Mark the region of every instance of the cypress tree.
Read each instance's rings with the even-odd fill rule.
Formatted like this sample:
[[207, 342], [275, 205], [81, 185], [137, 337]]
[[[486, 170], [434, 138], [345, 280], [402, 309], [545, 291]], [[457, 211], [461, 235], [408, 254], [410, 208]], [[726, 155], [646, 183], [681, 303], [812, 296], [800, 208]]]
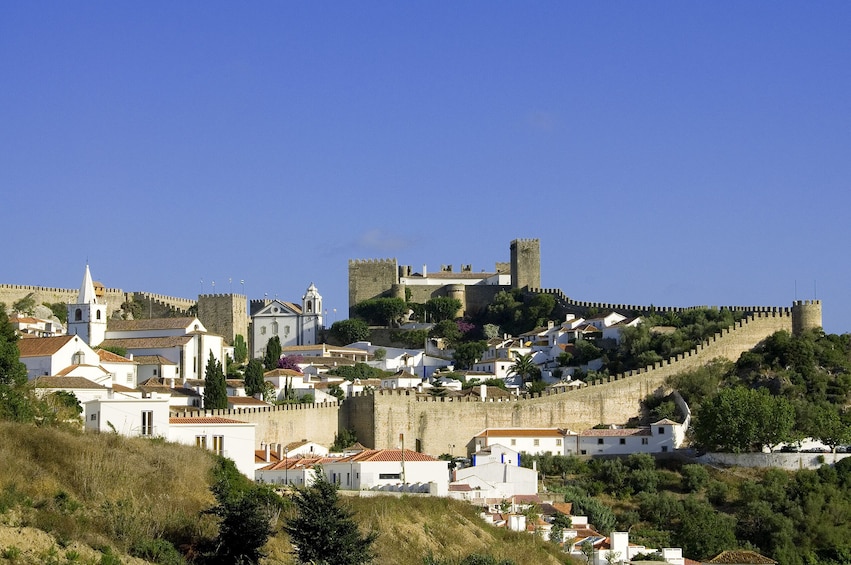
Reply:
[[260, 361], [256, 359], [252, 359], [248, 364], [245, 371], [244, 383], [246, 395], [253, 396], [264, 393], [265, 388], [265, 381], [263, 375], [263, 366]]
[[221, 362], [217, 361], [211, 351], [210, 355], [205, 371], [204, 407], [208, 410], [213, 409], [226, 409], [228, 404], [227, 399], [227, 392], [225, 376]]
[[274, 370], [277, 366], [282, 353], [282, 345], [278, 336], [274, 336], [267, 342], [264, 360], [264, 366], [267, 371]]

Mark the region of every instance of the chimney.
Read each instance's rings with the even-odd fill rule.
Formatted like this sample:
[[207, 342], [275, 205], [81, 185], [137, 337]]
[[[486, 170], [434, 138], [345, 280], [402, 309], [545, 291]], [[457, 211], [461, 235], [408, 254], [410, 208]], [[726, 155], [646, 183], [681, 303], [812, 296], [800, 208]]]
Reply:
[[480, 396], [483, 401], [487, 398], [487, 385], [485, 384], [481, 384], [480, 387]]
[[263, 443], [264, 451], [264, 462], [270, 462], [270, 444], [266, 443], [264, 445]]
[[422, 275], [424, 278], [427, 277], [427, 265], [425, 264], [423, 264], [422, 271]]
[[284, 454], [283, 444], [279, 443], [276, 444], [277, 455], [279, 459], [279, 460], [283, 459], [283, 452]]

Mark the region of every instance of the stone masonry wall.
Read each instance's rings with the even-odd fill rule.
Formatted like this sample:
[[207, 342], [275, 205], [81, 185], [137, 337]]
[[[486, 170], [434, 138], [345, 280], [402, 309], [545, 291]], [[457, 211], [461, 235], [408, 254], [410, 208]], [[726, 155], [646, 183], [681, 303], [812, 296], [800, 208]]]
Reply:
[[[0, 301], [6, 304], [7, 308], [11, 308], [12, 304], [32, 293], [37, 304], [52, 303], [76, 303], [80, 289], [67, 289], [48, 287], [21, 285], [0, 284]], [[104, 289], [104, 297], [107, 303], [107, 316], [111, 315], [126, 299], [125, 293], [120, 289]]]
[[349, 399], [344, 404], [347, 425], [354, 428], [360, 440], [369, 447], [382, 448], [397, 447], [400, 432], [412, 446], [418, 440], [423, 451], [437, 456], [451, 449], [458, 454], [465, 453], [473, 436], [488, 427], [562, 427], [579, 431], [600, 423], [622, 423], [637, 415], [640, 400], [650, 394], [664, 393], [664, 381], [669, 375], [697, 368], [718, 357], [734, 360], [771, 334], [780, 330], [791, 331], [791, 316], [786, 312], [756, 313], [689, 352], [651, 367], [612, 377], [606, 383], [589, 386], [578, 390], [501, 402], [461, 401], [418, 396], [408, 391], [382, 391]]
[[[226, 410], [228, 409], [203, 411], [203, 416], [217, 416], [257, 424], [255, 439], [257, 447], [262, 443], [287, 443], [307, 439], [326, 446], [332, 446], [337, 430], [346, 425], [341, 419], [340, 405], [334, 402], [313, 405], [295, 404], [256, 408]], [[176, 413], [173, 417], [189, 417], [198, 416], [197, 412]]]

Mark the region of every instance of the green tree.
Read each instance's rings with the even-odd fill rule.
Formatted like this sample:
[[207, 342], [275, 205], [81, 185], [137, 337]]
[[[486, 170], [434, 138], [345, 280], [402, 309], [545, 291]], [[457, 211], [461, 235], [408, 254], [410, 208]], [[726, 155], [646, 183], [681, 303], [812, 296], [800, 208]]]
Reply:
[[338, 497], [336, 485], [329, 483], [320, 468], [317, 474], [317, 479], [311, 487], [297, 489], [293, 499], [297, 512], [296, 516], [287, 523], [284, 529], [289, 535], [300, 563], [346, 565], [357, 565], [370, 562], [374, 556], [372, 546], [377, 536], [376, 532], [361, 534], [351, 511], [341, 505]]
[[515, 374], [521, 377], [524, 382], [530, 381], [538, 370], [538, 368], [534, 362], [530, 353], [528, 353], [520, 356], [515, 359], [515, 363], [507, 370], [509, 375]]
[[764, 446], [771, 446], [787, 440], [791, 435], [795, 416], [793, 407], [786, 399], [772, 396], [764, 389], [755, 390], [739, 386], [723, 389], [702, 403], [694, 424], [694, 437], [699, 444], [708, 449], [735, 453], [760, 450]]
[[333, 452], [340, 452], [353, 445], [357, 442], [357, 437], [354, 429], [343, 428], [339, 433], [335, 433], [334, 441], [330, 449]]
[[339, 321], [333, 323], [330, 330], [332, 336], [339, 342], [346, 345], [354, 342], [368, 340], [370, 335], [369, 325], [364, 320], [356, 318], [352, 318]]
[[211, 351], [205, 371], [204, 408], [208, 410], [213, 409], [226, 409], [228, 404], [227, 397], [227, 391], [225, 377], [221, 363], [216, 359]]
[[31, 421], [34, 415], [33, 407], [30, 401], [26, 387], [28, 379], [26, 366], [19, 361], [19, 351], [16, 343], [18, 338], [6, 312], [5, 304], [0, 303], [0, 419], [19, 421]]
[[214, 471], [216, 481], [211, 488], [218, 504], [210, 512], [220, 518], [215, 555], [209, 556], [207, 562], [226, 564], [249, 565], [258, 564], [265, 555], [262, 549], [274, 531], [273, 525], [284, 507], [284, 501], [268, 488], [253, 484], [240, 474], [231, 459], [219, 458]]
[[55, 303], [44, 303], [52, 312], [55, 317], [63, 324], [67, 324], [67, 304], [60, 302]]
[[268, 340], [264, 357], [264, 366], [267, 371], [274, 370], [277, 366], [282, 354], [282, 347], [279, 336], [275, 335]]
[[486, 341], [472, 341], [460, 343], [454, 348], [454, 358], [455, 366], [460, 369], [471, 369], [473, 366], [487, 350], [488, 346]]
[[457, 299], [449, 297], [436, 297], [428, 300], [425, 304], [425, 310], [429, 317], [429, 321], [436, 323], [446, 320], [454, 320], [458, 315], [458, 313], [462, 306], [461, 302]]
[[345, 391], [337, 384], [333, 384], [328, 388], [328, 393], [336, 398], [337, 398], [338, 402], [342, 402], [345, 398]]
[[377, 361], [385, 360], [387, 352], [385, 348], [376, 348], [373, 353], [374, 359]]
[[353, 313], [356, 317], [361, 318], [374, 325], [385, 326], [395, 326], [402, 316], [406, 314], [409, 308], [405, 300], [394, 297], [383, 297], [366, 300], [355, 305], [352, 309]]
[[265, 392], [265, 383], [263, 366], [258, 359], [251, 359], [246, 368], [244, 376], [244, 384], [246, 395], [254, 397], [254, 396], [261, 395]]
[[248, 354], [248, 348], [245, 339], [241, 334], [237, 334], [234, 338], [234, 362], [241, 364], [245, 362], [247, 358]]
[[34, 293], [29, 293], [24, 297], [14, 302], [12, 308], [15, 312], [29, 316], [33, 315], [36, 306], [36, 302], [34, 298]]
[[683, 488], [690, 492], [697, 492], [706, 486], [709, 482], [710, 478], [709, 473], [703, 465], [697, 464], [687, 464], [682, 467], [681, 472], [683, 479]]
[[840, 412], [838, 407], [831, 405], [818, 406], [813, 412], [811, 423], [813, 432], [812, 436], [831, 448], [832, 451], [839, 445], [851, 443], [851, 427]]

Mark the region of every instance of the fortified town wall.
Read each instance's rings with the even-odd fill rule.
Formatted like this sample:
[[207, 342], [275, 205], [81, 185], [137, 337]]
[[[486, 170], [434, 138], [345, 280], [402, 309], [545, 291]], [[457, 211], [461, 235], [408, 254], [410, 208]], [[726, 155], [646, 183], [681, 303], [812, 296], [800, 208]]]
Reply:
[[610, 377], [604, 382], [582, 388], [499, 402], [418, 396], [411, 391], [379, 391], [350, 398], [343, 403], [346, 426], [353, 428], [364, 445], [377, 448], [399, 447], [399, 435], [404, 433], [406, 445], [433, 454], [448, 452], [465, 454], [473, 436], [488, 427], [559, 427], [580, 431], [601, 423], [622, 423], [637, 415], [639, 403], [646, 395], [666, 393], [664, 382], [669, 375], [697, 368], [718, 357], [735, 361], [739, 356], [776, 331], [792, 329], [792, 316], [788, 308], [776, 311], [755, 313], [688, 352], [650, 367]]

